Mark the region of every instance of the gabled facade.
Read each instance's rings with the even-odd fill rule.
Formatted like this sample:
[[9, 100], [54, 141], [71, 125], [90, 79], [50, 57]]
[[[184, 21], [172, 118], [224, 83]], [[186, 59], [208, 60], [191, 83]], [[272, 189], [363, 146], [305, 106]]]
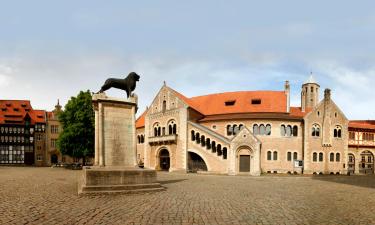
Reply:
[[311, 76], [301, 87], [301, 106], [297, 107], [290, 106], [290, 84], [286, 82], [283, 91], [246, 91], [221, 93], [188, 98], [164, 84], [147, 110], [141, 115], [136, 124], [138, 141], [137, 150], [139, 162], [144, 162], [144, 167], [167, 171], [198, 172], [229, 174], [241, 174], [258, 175], [262, 173], [303, 173], [344, 174], [348, 172], [348, 155], [349, 121], [331, 98], [331, 91], [326, 88], [323, 100], [319, 100], [319, 85]]

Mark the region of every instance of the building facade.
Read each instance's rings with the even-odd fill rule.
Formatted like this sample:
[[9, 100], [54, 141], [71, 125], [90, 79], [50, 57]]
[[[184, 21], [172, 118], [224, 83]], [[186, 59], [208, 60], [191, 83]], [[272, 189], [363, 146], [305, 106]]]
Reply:
[[64, 162], [72, 163], [73, 159], [67, 156], [62, 156], [57, 147], [56, 142], [60, 132], [61, 132], [61, 126], [58, 120], [58, 113], [62, 110], [59, 102], [51, 113], [43, 110], [36, 110], [32, 108], [29, 100], [0, 100], [0, 165], [23, 165], [46, 166], [50, 166], [57, 163]]
[[[355, 122], [350, 122], [331, 98], [331, 90], [326, 89], [322, 101], [319, 97], [320, 86], [311, 76], [301, 87], [301, 105], [297, 107], [290, 106], [290, 83], [285, 81], [284, 90], [278, 91], [247, 91], [220, 93], [188, 98], [164, 84], [161, 89], [145, 112], [139, 117], [136, 124], [138, 141], [137, 148], [138, 161], [148, 168], [153, 168], [157, 170], [192, 172], [200, 171], [210, 173], [228, 174], [232, 175], [241, 174], [258, 175], [265, 173], [341, 174], [351, 173], [373, 173], [373, 161], [374, 129], [364, 128], [365, 125], [375, 128], [375, 124], [370, 126], [368, 121], [360, 121], [355, 123], [358, 128], [349, 125]], [[354, 141], [350, 138], [351, 132], [356, 132]], [[349, 160], [357, 160], [354, 167]], [[366, 162], [362, 163], [363, 155]], [[363, 136], [363, 131], [368, 136]]]

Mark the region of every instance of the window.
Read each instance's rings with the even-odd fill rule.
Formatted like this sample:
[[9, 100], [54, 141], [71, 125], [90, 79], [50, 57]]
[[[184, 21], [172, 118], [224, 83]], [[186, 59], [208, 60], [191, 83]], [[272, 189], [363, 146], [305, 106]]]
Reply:
[[291, 152], [287, 152], [287, 161], [291, 161], [292, 159], [292, 153]]
[[211, 144], [212, 152], [213, 153], [217, 152], [216, 151], [216, 142], [214, 141], [213, 140]]
[[193, 129], [191, 132], [191, 141], [195, 141], [195, 132]]
[[253, 133], [254, 135], [258, 135], [259, 133], [259, 128], [257, 124], [253, 125]]
[[336, 153], [336, 162], [340, 162], [340, 153]]
[[355, 140], [355, 132], [349, 132], [349, 139], [351, 140]]
[[323, 153], [319, 153], [319, 162], [323, 162]]
[[293, 135], [293, 136], [297, 137], [298, 135], [298, 126], [294, 125], [296, 126], [293, 126], [293, 133], [292, 131]]
[[56, 139], [51, 139], [51, 148], [56, 148]]
[[334, 153], [330, 153], [330, 162], [334, 162]]
[[168, 123], [168, 133], [169, 135], [176, 134], [177, 134], [177, 126], [175, 121], [173, 120], [169, 122]]
[[254, 124], [253, 127], [253, 134], [256, 135], [263, 135], [270, 136], [271, 134], [272, 128], [270, 124], [264, 125], [266, 124]]
[[298, 154], [299, 153], [295, 152], [293, 154], [293, 159], [296, 160], [298, 159]]
[[198, 132], [197, 131], [196, 135], [195, 139], [196, 137], [196, 143], [199, 144], [200, 144], [200, 139], [201, 141], [200, 137], [200, 133]]
[[273, 153], [273, 159], [275, 162], [278, 158], [278, 153], [279, 152], [275, 151]]
[[285, 124], [281, 125], [280, 130], [280, 134], [282, 137], [285, 136], [290, 137], [292, 136], [297, 137], [298, 135], [298, 126], [296, 125], [295, 124], [292, 128], [292, 125], [283, 125]]
[[223, 153], [223, 159], [227, 159], [227, 149], [225, 146], [222, 151]]
[[141, 135], [141, 143], [144, 143], [145, 136], [143, 135]]
[[272, 153], [273, 152], [269, 151], [267, 153], [267, 160], [272, 160]]
[[335, 125], [334, 132], [334, 137], [337, 138], [341, 138], [342, 132], [341, 126], [337, 125], [336, 127]]
[[252, 105], [257, 105], [261, 104], [261, 99], [252, 99], [251, 102]]
[[162, 110], [163, 114], [165, 112], [167, 108], [167, 104], [165, 100], [163, 101]]
[[225, 102], [225, 106], [231, 106], [235, 105], [235, 102], [237, 102], [233, 100], [231, 101], [227, 101]]
[[203, 148], [206, 144], [205, 141], [205, 137], [203, 134], [201, 137], [201, 145]]
[[285, 136], [286, 134], [286, 129], [285, 125], [281, 125], [280, 130], [280, 134], [281, 136]]
[[289, 124], [286, 128], [286, 136], [290, 137], [292, 134], [292, 128]]
[[211, 142], [210, 138], [207, 138], [206, 141], [206, 147], [208, 150], [211, 149]]
[[231, 125], [227, 125], [227, 136], [231, 136], [233, 134], [232, 127]]
[[42, 155], [40, 154], [38, 154], [37, 157], [37, 161], [42, 161], [43, 159]]
[[320, 135], [320, 126], [318, 124], [314, 124], [312, 127], [312, 136], [315, 137], [319, 137]]
[[313, 162], [317, 162], [317, 153], [315, 151], [313, 154]]

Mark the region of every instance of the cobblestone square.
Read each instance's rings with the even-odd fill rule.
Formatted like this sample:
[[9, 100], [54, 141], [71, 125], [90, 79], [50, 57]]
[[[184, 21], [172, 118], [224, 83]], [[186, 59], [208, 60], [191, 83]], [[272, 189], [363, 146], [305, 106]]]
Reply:
[[259, 177], [239, 176], [227, 176], [163, 173], [158, 173], [158, 180], [167, 188], [164, 192], [126, 195], [78, 197], [77, 192], [77, 176], [82, 172], [56, 168], [10, 167], [0, 167], [0, 224], [7, 224], [154, 224], [289, 224], [375, 224], [375, 176], [317, 176], [311, 177], [289, 176], [263, 176]]

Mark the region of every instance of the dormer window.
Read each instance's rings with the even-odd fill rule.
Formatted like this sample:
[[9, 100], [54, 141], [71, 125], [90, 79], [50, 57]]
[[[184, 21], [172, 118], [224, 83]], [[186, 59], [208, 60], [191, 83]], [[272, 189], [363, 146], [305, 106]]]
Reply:
[[2, 108], [2, 110], [4, 113], [7, 109], [8, 108]]
[[11, 107], [11, 104], [9, 103], [6, 104], [7, 107]]
[[26, 106], [26, 104], [21, 104], [21, 105], [24, 109]]
[[252, 105], [257, 105], [261, 104], [261, 99], [252, 99], [251, 102]]
[[235, 102], [237, 101], [233, 100], [229, 100], [231, 101], [226, 101], [225, 104], [225, 106], [231, 106], [235, 105]]
[[19, 111], [19, 108], [14, 108], [14, 111], [17, 112]]

